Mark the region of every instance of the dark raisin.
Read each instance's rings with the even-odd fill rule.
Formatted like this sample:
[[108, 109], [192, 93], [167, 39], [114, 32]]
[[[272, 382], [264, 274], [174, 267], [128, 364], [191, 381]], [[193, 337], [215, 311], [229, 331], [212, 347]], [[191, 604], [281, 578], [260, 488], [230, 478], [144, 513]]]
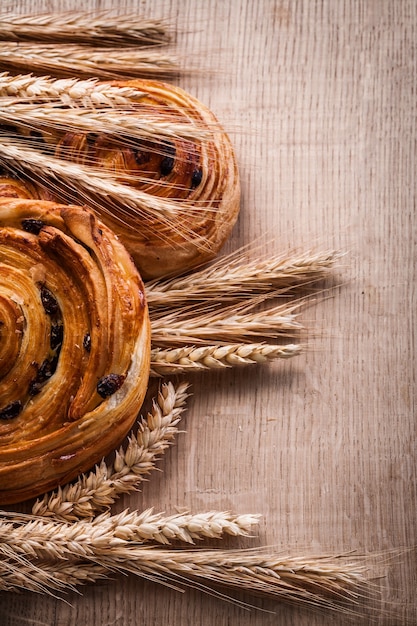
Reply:
[[174, 168], [175, 160], [173, 157], [167, 156], [162, 159], [162, 160], [160, 164], [160, 172], [162, 176], [166, 176], [170, 174]]
[[58, 302], [53, 294], [43, 284], [40, 289], [41, 300], [45, 311], [47, 314], [52, 315], [58, 312], [59, 308]]
[[29, 387], [29, 391], [28, 389], [29, 396], [34, 396], [40, 393], [40, 392], [42, 388], [42, 382], [40, 382], [35, 379], [30, 382]]
[[84, 335], [83, 342], [83, 346], [85, 350], [89, 353], [90, 353], [91, 349], [91, 337], [89, 332], [88, 332]]
[[149, 162], [150, 158], [150, 157], [149, 153], [141, 150], [135, 150], [134, 154], [137, 165], [140, 166], [145, 164]]
[[30, 133], [30, 137], [35, 139], [38, 140], [45, 142], [45, 140], [42, 132], [41, 132], [37, 130], [31, 130]]
[[201, 182], [203, 177], [203, 173], [201, 168], [198, 168], [193, 171], [191, 179], [191, 188], [193, 189], [199, 186]]
[[58, 357], [56, 356], [50, 359], [45, 359], [40, 366], [38, 372], [36, 379], [39, 382], [44, 382], [50, 378], [55, 372], [58, 362]]
[[53, 323], [51, 327], [50, 342], [50, 346], [52, 350], [57, 350], [61, 346], [63, 339], [64, 329], [62, 323]]
[[38, 394], [41, 390], [46, 381], [55, 373], [58, 363], [58, 357], [57, 355], [50, 359], [45, 359], [38, 368], [37, 373], [35, 377], [30, 383], [28, 392], [30, 396], [34, 396]]
[[110, 374], [105, 376], [104, 376], [98, 381], [97, 386], [97, 392], [101, 397], [106, 398], [114, 394], [117, 390], [121, 388], [125, 379], [125, 376], [117, 374]]
[[7, 420], [12, 419], [16, 417], [22, 412], [23, 406], [21, 401], [13, 401], [6, 406], [0, 410], [0, 419]]
[[27, 219], [22, 220], [22, 226], [23, 230], [32, 234], [38, 235], [45, 224], [42, 220], [29, 218]]
[[87, 136], [87, 143], [91, 148], [96, 143], [98, 136], [97, 134], [92, 133], [88, 133]]

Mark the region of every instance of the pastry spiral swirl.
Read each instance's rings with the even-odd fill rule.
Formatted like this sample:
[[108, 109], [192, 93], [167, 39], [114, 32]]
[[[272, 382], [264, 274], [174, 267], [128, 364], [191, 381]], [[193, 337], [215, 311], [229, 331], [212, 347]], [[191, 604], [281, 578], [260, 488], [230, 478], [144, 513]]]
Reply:
[[4, 198], [0, 199], [0, 503], [13, 503], [35, 496], [68, 481], [89, 468], [118, 445], [132, 425], [140, 409], [148, 382], [150, 354], [150, 326], [143, 284], [130, 256], [114, 234], [90, 211], [74, 206], [65, 206], [46, 201]]
[[[131, 96], [132, 109], [120, 112], [131, 125], [135, 115], [155, 122], [166, 129], [171, 124], [196, 129], [199, 138], [193, 139], [178, 135], [154, 135], [134, 140], [127, 136], [85, 129], [62, 129], [58, 126], [52, 127], [51, 117], [45, 117], [45, 127], [39, 126], [36, 131], [16, 125], [19, 135], [29, 135], [33, 145], [42, 153], [65, 162], [90, 167], [133, 191], [140, 193], [142, 198], [150, 198], [154, 208], [148, 213], [139, 211], [126, 200], [94, 195], [94, 191], [83, 191], [81, 179], [69, 190], [68, 180], [62, 181], [57, 174], [51, 177], [35, 175], [36, 162], [32, 166], [35, 179], [43, 184], [37, 191], [41, 198], [89, 205], [110, 228], [117, 234], [134, 259], [143, 277], [147, 279], [182, 273], [213, 258], [228, 238], [238, 216], [240, 200], [240, 183], [237, 163], [231, 141], [212, 112], [198, 100], [180, 88], [160, 81], [142, 80], [108, 82], [112, 88], [129, 88], [137, 96]], [[30, 173], [31, 167], [28, 163], [26, 170]], [[162, 206], [158, 210], [158, 199]]]

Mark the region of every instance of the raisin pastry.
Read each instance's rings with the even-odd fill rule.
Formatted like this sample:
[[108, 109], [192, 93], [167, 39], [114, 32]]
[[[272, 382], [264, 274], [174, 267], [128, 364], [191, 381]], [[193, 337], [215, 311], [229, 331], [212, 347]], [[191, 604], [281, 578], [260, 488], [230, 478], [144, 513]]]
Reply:
[[147, 388], [150, 363], [150, 325], [143, 283], [130, 256], [114, 234], [91, 212], [82, 208], [38, 200], [0, 198], [0, 504], [19, 502], [38, 495], [70, 480], [93, 465], [116, 447], [131, 428], [138, 414]]
[[[94, 192], [83, 192], [80, 178], [71, 188], [67, 180], [62, 181], [59, 176], [43, 176], [41, 181], [45, 188], [37, 192], [42, 198], [86, 204], [96, 210], [101, 218], [120, 238], [133, 257], [144, 279], [148, 279], [185, 272], [212, 259], [227, 239], [238, 216], [240, 200], [240, 181], [235, 155], [229, 138], [211, 111], [199, 101], [178, 87], [158, 81], [142, 80], [110, 82], [113, 87], [128, 87], [139, 95], [130, 97], [134, 105], [133, 110], [121, 111], [121, 115], [139, 115], [168, 125], [172, 123], [198, 128], [200, 138], [192, 139], [175, 134], [171, 137], [151, 135], [134, 141], [121, 135], [44, 127], [35, 131], [19, 127], [17, 131], [32, 135], [32, 143], [39, 151], [69, 163], [92, 167], [132, 191], [136, 191], [152, 201], [156, 208], [142, 214], [127, 202], [110, 200], [110, 196], [95, 197]], [[159, 200], [162, 206], [160, 210], [154, 200]]]

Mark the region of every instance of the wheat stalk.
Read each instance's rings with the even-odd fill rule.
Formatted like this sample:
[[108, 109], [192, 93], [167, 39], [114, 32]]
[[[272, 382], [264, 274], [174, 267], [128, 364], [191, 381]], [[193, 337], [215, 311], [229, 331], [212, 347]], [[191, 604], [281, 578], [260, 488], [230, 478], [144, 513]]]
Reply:
[[132, 106], [132, 99], [139, 99], [144, 93], [132, 87], [115, 86], [101, 82], [93, 78], [82, 80], [76, 78], [56, 79], [44, 76], [36, 77], [30, 74], [12, 76], [4, 71], [0, 76], [0, 98], [12, 98], [14, 101], [61, 102], [67, 106], [77, 106], [82, 105], [91, 107], [100, 106], [110, 107], [115, 106]]
[[[120, 110], [104, 108], [98, 110], [96, 106], [92, 108], [86, 107], [70, 108], [63, 109], [61, 105], [55, 105], [50, 103], [36, 104], [18, 104], [0, 99], [0, 120], [12, 125], [16, 124], [25, 126], [30, 129], [43, 129], [46, 133], [51, 129], [57, 129], [66, 132], [78, 131], [117, 136], [123, 139], [124, 143], [135, 140], [161, 140], [184, 138], [195, 142], [207, 139], [208, 131], [200, 128], [194, 123], [179, 123], [165, 115], [163, 119], [149, 115], [138, 106]], [[165, 149], [161, 145], [161, 153]]]
[[34, 562], [21, 555], [12, 554], [9, 558], [5, 557], [0, 558], [0, 591], [7, 591], [18, 592], [23, 590], [50, 595], [54, 595], [52, 590], [58, 590], [62, 592], [69, 589], [75, 590], [77, 586], [94, 582], [98, 580], [108, 578], [109, 573], [107, 569], [94, 563], [81, 562], [77, 560], [53, 561], [38, 561]]
[[165, 349], [159, 348], [153, 348], [151, 352], [151, 376], [163, 376], [173, 374], [179, 374], [209, 370], [244, 366], [265, 363], [277, 359], [286, 359], [300, 354], [304, 347], [299, 344], [275, 345], [260, 343], [262, 344], [239, 344], [196, 346], [183, 346]]
[[242, 536], [249, 536], [253, 527], [259, 523], [259, 516], [250, 514], [238, 515], [222, 511], [213, 511], [195, 514], [183, 513], [167, 516], [160, 513], [154, 514], [152, 509], [148, 509], [139, 515], [136, 533], [138, 540], [145, 542], [153, 541], [161, 544], [168, 545], [174, 541], [180, 541], [191, 544], [204, 539], [220, 539], [227, 535], [235, 537]]
[[115, 453], [115, 457], [112, 463], [104, 460], [88, 473], [82, 475], [73, 483], [60, 487], [51, 494], [46, 494], [35, 502], [32, 509], [33, 514], [69, 520], [81, 518], [92, 518], [97, 511], [108, 509], [119, 495], [137, 490], [138, 486], [155, 467], [161, 455], [171, 444], [178, 431], [177, 427], [185, 407], [188, 385], [184, 381], [175, 386], [170, 382], [162, 385], [149, 413], [139, 424], [137, 434], [129, 436], [126, 450], [122, 445]]
[[113, 11], [105, 11], [95, 14], [84, 11], [70, 11], [72, 12], [33, 14], [22, 15], [10, 14], [0, 16], [0, 40], [13, 41], [22, 41], [80, 43], [104, 46], [120, 46], [166, 44], [172, 39], [172, 34], [168, 31], [166, 23], [161, 20], [144, 19], [133, 13], [120, 15]]
[[[16, 531], [16, 544], [14, 544], [12, 535], [7, 541], [7, 549], [26, 556], [46, 559], [51, 557], [49, 544], [45, 540], [49, 533], [54, 533], [59, 539], [52, 555], [55, 559], [67, 558], [68, 552], [61, 547], [80, 537], [84, 538], [90, 533], [93, 541], [96, 534], [95, 526], [99, 529], [101, 534], [101, 540], [111, 542], [115, 539], [121, 539], [126, 542], [145, 543], [153, 542], [164, 545], [168, 545], [175, 541], [191, 544], [204, 539], [220, 539], [227, 535], [234, 537], [249, 537], [254, 526], [258, 525], [260, 516], [250, 514], [236, 515], [226, 511], [209, 511], [205, 513], [178, 513], [168, 516], [161, 513], [154, 513], [152, 508], [142, 512], [125, 510], [115, 515], [104, 513], [91, 520], [78, 520], [72, 523], [32, 516], [22, 517], [22, 532]], [[6, 520], [0, 522], [0, 541], [4, 542], [13, 524]], [[89, 555], [80, 554], [74, 556], [82, 558]]]
[[[254, 338], [273, 339], [282, 336], [293, 336], [299, 333], [303, 328], [302, 324], [297, 320], [297, 312], [307, 299], [275, 305], [265, 310], [254, 310], [255, 306], [266, 300], [262, 296], [246, 302], [224, 307], [220, 307], [214, 304], [200, 308], [193, 307], [160, 313], [151, 310], [152, 336], [153, 347], [172, 347], [184, 345], [211, 345], [229, 343], [252, 343]], [[271, 299], [274, 294], [268, 294]]]
[[107, 546], [110, 554], [113, 548], [140, 544], [152, 541], [167, 544], [176, 539], [190, 543], [205, 538], [217, 539], [226, 534], [233, 536], [248, 536], [253, 526], [259, 523], [259, 516], [251, 515], [233, 515], [227, 512], [210, 512], [196, 515], [181, 514], [164, 517], [162, 514], [154, 515], [150, 509], [143, 513], [125, 510], [118, 514], [103, 513], [90, 520], [78, 520], [72, 523], [32, 516], [15, 516], [12, 522], [8, 520], [5, 513], [0, 513], [4, 519], [0, 521], [0, 555], [8, 557], [12, 554], [43, 560], [53, 559], [58, 560], [70, 558], [87, 559], [94, 559], [96, 553], [105, 553]]
[[184, 277], [149, 281], [146, 286], [149, 307], [153, 309], [165, 307], [172, 308], [212, 299], [228, 301], [249, 296], [258, 293], [268, 293], [273, 289], [281, 294], [293, 291], [296, 286], [308, 286], [325, 277], [334, 266], [335, 260], [340, 256], [334, 251], [312, 251], [301, 254], [273, 254], [263, 259], [248, 259], [243, 248], [220, 259], [209, 266]]
[[31, 72], [40, 75], [52, 75], [56, 77], [91, 76], [110, 79], [117, 77], [129, 78], [146, 77], [167, 77], [179, 71], [179, 63], [174, 57], [163, 54], [159, 52], [139, 50], [135, 48], [97, 48], [67, 44], [64, 49], [53, 44], [42, 46], [10, 42], [1, 44], [0, 49], [0, 68], [13, 72]]
[[172, 231], [179, 230], [183, 235], [187, 234], [187, 227], [184, 218], [180, 219], [179, 213], [186, 208], [190, 215], [198, 209], [186, 202], [169, 201], [117, 182], [115, 178], [107, 172], [95, 167], [77, 164], [47, 155], [24, 145], [19, 141], [12, 139], [0, 131], [0, 162], [11, 168], [43, 183], [48, 179], [48, 186], [53, 186], [55, 191], [65, 200], [74, 201], [74, 195], [82, 198], [90, 207], [98, 209], [102, 214], [107, 213], [115, 220], [122, 224], [126, 225], [126, 216], [131, 221], [132, 211], [145, 222], [154, 223], [155, 219], [159, 222], [169, 227]]
[[[15, 519], [11, 522], [6, 519], [0, 522], [0, 555], [6, 549], [5, 557], [11, 550], [26, 557], [33, 557], [45, 560], [52, 557], [56, 560], [68, 558], [87, 558], [92, 556], [90, 549], [81, 547], [89, 535], [92, 544], [103, 546], [108, 542], [109, 546], [121, 543], [148, 543], [152, 541], [166, 546], [175, 541], [181, 541], [192, 545], [196, 540], [209, 539], [219, 539], [227, 535], [236, 537], [241, 536], [249, 537], [253, 527], [259, 523], [259, 516], [250, 514], [238, 515], [222, 511], [212, 511], [198, 514], [180, 513], [168, 516], [161, 513], [155, 514], [151, 508], [143, 512], [126, 510], [113, 516], [108, 511], [90, 520], [78, 520], [72, 523], [32, 516], [24, 516], [20, 517], [22, 524], [18, 527], [14, 526]], [[74, 555], [68, 547], [73, 541], [81, 543]], [[5, 537], [12, 532], [9, 541]], [[54, 537], [50, 541], [46, 537]]]
[[[135, 532], [135, 513], [124, 512], [115, 516], [104, 514], [89, 522], [81, 521], [69, 524], [40, 519], [23, 520], [16, 517], [11, 523], [5, 518], [0, 524], [0, 540], [1, 568], [0, 587], [10, 589], [12, 583], [4, 571], [12, 569], [14, 563], [17, 570], [20, 556], [34, 564], [33, 570], [27, 573], [28, 579], [26, 588], [32, 588], [39, 569], [42, 584], [51, 570], [42, 570], [44, 562], [55, 563], [78, 561], [80, 568], [82, 562], [92, 563], [110, 571], [123, 571], [161, 582], [181, 581], [201, 588], [208, 584], [219, 585], [284, 600], [301, 602], [311, 606], [337, 609], [341, 600], [358, 601], [360, 593], [366, 584], [363, 569], [358, 563], [324, 557], [306, 558], [283, 556], [264, 549], [246, 550], [170, 550], [153, 547], [147, 548], [137, 543]], [[48, 587], [62, 589], [63, 581], [58, 579], [56, 587], [48, 576]], [[35, 567], [38, 561], [41, 568]]]

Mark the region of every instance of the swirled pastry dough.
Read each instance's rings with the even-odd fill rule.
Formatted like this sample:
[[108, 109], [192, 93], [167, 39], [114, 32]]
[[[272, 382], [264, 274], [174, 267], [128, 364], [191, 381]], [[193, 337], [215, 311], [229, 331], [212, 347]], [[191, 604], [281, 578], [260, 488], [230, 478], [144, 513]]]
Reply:
[[89, 211], [75, 206], [63, 206], [48, 201], [0, 198], [0, 503], [12, 503], [37, 495], [68, 481], [89, 468], [118, 445], [137, 417], [148, 383], [150, 352], [150, 327], [143, 283], [128, 253], [114, 234]]
[[[182, 121], [194, 121], [209, 132], [208, 138], [198, 143], [178, 139], [172, 142], [171, 151], [151, 146], [148, 153], [146, 146], [135, 153], [138, 171], [154, 178], [147, 183], [137, 182], [138, 187], [160, 197], [181, 201], [183, 207], [176, 217], [174, 225], [157, 221], [135, 228], [134, 219], [127, 228], [120, 228], [113, 222], [126, 246], [132, 253], [146, 279], [188, 270], [213, 258], [227, 239], [238, 216], [240, 201], [240, 183], [237, 163], [231, 142], [214, 115], [206, 106], [180, 88], [160, 82], [138, 80], [129, 82], [146, 94], [142, 100], [150, 112]], [[125, 163], [133, 157], [128, 154]], [[107, 162], [103, 153], [103, 163]]]

